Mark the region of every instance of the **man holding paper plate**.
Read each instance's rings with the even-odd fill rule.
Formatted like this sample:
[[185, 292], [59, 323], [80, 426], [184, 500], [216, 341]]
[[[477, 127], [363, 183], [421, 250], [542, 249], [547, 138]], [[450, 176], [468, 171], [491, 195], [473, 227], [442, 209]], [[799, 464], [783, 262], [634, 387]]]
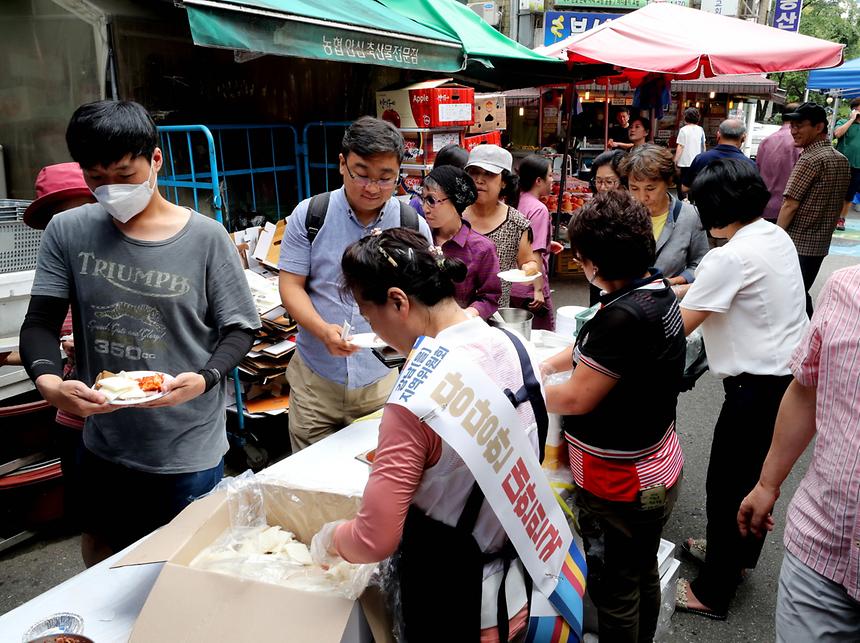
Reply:
[[432, 237], [426, 222], [409, 206], [398, 201], [393, 195], [400, 181], [400, 166], [404, 148], [403, 135], [390, 123], [371, 117], [362, 117], [345, 131], [339, 161], [344, 187], [301, 202], [287, 220], [279, 262], [279, 287], [283, 305], [299, 326], [296, 349], [286, 374], [290, 387], [289, 429], [293, 453], [304, 448], [382, 406], [396, 380], [396, 372], [386, 367], [372, 354], [349, 341], [350, 336], [369, 332], [370, 328], [350, 295], [342, 295], [340, 257], [347, 246], [377, 230], [404, 226], [420, 232], [430, 245]]

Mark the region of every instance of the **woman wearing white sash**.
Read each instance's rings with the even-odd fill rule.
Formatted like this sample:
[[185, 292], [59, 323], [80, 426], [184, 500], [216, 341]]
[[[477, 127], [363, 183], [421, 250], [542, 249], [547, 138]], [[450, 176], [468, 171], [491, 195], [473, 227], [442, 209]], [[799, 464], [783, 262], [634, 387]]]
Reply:
[[[334, 526], [325, 526], [315, 540], [313, 549], [324, 549], [351, 562], [376, 562], [398, 553], [404, 632], [408, 641], [489, 641], [520, 640], [525, 634], [528, 611], [523, 569], [490, 505], [475, 497], [476, 480], [457, 453], [432, 429], [403, 406], [390, 403], [384, 408], [375, 460], [357, 518]], [[433, 337], [436, 342], [481, 368], [488, 381], [505, 391], [523, 389], [524, 379], [517, 350], [511, 339], [479, 318], [469, 318], [454, 299], [455, 283], [465, 278], [465, 264], [428, 248], [424, 238], [399, 227], [363, 239], [347, 249], [342, 261], [345, 287], [353, 293], [361, 311], [379, 337], [406, 356], [420, 336]], [[526, 430], [531, 447], [538, 452], [537, 422], [529, 402], [516, 407], [521, 426], [511, 430]], [[508, 569], [503, 594], [507, 608], [500, 611], [499, 590], [504, 569]], [[538, 363], [529, 356], [530, 368], [539, 373]], [[500, 613], [508, 614], [501, 628], [497, 628]]]
[[590, 283], [602, 288], [599, 311], [578, 333], [576, 345], [545, 362], [544, 371], [575, 369], [569, 381], [547, 388], [547, 410], [562, 414], [572, 473], [577, 486], [576, 498], [586, 553], [589, 592], [598, 610], [599, 640], [617, 643], [652, 642], [657, 623], [660, 597], [657, 555], [661, 531], [675, 504], [684, 460], [674, 427], [677, 398], [684, 366], [686, 341], [678, 304], [668, 281], [654, 268], [655, 242], [648, 211], [624, 190], [597, 195], [572, 218], [569, 228], [571, 247]]

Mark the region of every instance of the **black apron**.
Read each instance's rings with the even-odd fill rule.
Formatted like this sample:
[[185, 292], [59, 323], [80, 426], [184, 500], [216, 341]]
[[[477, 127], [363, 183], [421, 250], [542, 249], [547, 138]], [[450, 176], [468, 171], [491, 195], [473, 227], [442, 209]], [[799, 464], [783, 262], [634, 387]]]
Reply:
[[[497, 600], [497, 625], [501, 643], [509, 640], [509, 620], [505, 590], [505, 580], [511, 563], [518, 557], [509, 539], [500, 551], [483, 553], [472, 535], [485, 496], [475, 482], [456, 525], [452, 527], [429, 517], [415, 505], [411, 505], [406, 519], [401, 543], [394, 559], [397, 578], [400, 586], [401, 614], [406, 641], [413, 643], [445, 641], [449, 643], [478, 641], [480, 636], [483, 572], [484, 566], [491, 561], [501, 559], [503, 566], [503, 576]], [[541, 462], [543, 458], [548, 425], [548, 414], [528, 354], [519, 339], [508, 331], [501, 329], [511, 339], [519, 356], [524, 382], [522, 389], [515, 393], [505, 389], [506, 394], [515, 408], [525, 401], [530, 401], [537, 421]], [[531, 593], [531, 579], [525, 573], [527, 596]]]

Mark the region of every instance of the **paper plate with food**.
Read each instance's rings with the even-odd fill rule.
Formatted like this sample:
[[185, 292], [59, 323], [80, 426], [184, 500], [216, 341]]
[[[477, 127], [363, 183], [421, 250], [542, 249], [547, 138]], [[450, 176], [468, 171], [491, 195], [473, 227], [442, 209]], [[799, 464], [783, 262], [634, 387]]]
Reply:
[[497, 276], [503, 280], [512, 283], [528, 283], [533, 281], [543, 273], [534, 269], [529, 270], [515, 269], [511, 269], [505, 271], [499, 272]]
[[97, 377], [93, 389], [103, 394], [112, 405], [134, 405], [152, 401], [163, 397], [166, 393], [163, 388], [165, 384], [173, 379], [171, 375], [155, 371], [136, 371], [113, 373], [109, 371], [102, 371]]
[[388, 345], [374, 333], [370, 332], [371, 333], [361, 333], [351, 336], [347, 341], [357, 347], [370, 349], [377, 348], [383, 348]]

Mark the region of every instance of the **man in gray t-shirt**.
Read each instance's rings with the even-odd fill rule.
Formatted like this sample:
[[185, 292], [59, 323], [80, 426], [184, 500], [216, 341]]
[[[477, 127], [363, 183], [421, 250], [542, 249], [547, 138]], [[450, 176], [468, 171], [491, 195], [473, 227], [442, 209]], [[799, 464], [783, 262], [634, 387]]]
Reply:
[[[32, 294], [72, 300], [78, 379], [91, 386], [100, 372], [151, 370], [173, 374], [199, 370], [206, 364], [219, 342], [219, 329], [235, 326], [251, 329], [258, 325], [258, 317], [235, 250], [222, 225], [194, 212], [179, 232], [161, 241], [140, 241], [122, 234], [101, 205], [92, 203], [54, 217], [43, 235]], [[83, 438], [86, 448], [101, 458], [138, 470], [168, 474], [196, 472], [216, 466], [227, 450], [224, 407], [224, 382], [179, 406], [154, 408], [125, 407], [111, 413], [91, 415], [86, 422]]]
[[[163, 161], [153, 120], [139, 104], [121, 101], [102, 101], [78, 107], [67, 130], [67, 144], [97, 202], [55, 215], [43, 234], [28, 313], [21, 334], [21, 359], [44, 398], [54, 406], [85, 418], [80, 473], [82, 552], [86, 565], [94, 564], [170, 520], [193, 499], [211, 490], [221, 478], [227, 445], [224, 408], [225, 376], [249, 349], [260, 320], [232, 242], [220, 223], [166, 201], [156, 189], [157, 175]], [[163, 385], [164, 397], [138, 406], [115, 406], [91, 386], [102, 371], [160, 371], [175, 377]], [[56, 337], [69, 304], [72, 311], [78, 379], [64, 380]]]

